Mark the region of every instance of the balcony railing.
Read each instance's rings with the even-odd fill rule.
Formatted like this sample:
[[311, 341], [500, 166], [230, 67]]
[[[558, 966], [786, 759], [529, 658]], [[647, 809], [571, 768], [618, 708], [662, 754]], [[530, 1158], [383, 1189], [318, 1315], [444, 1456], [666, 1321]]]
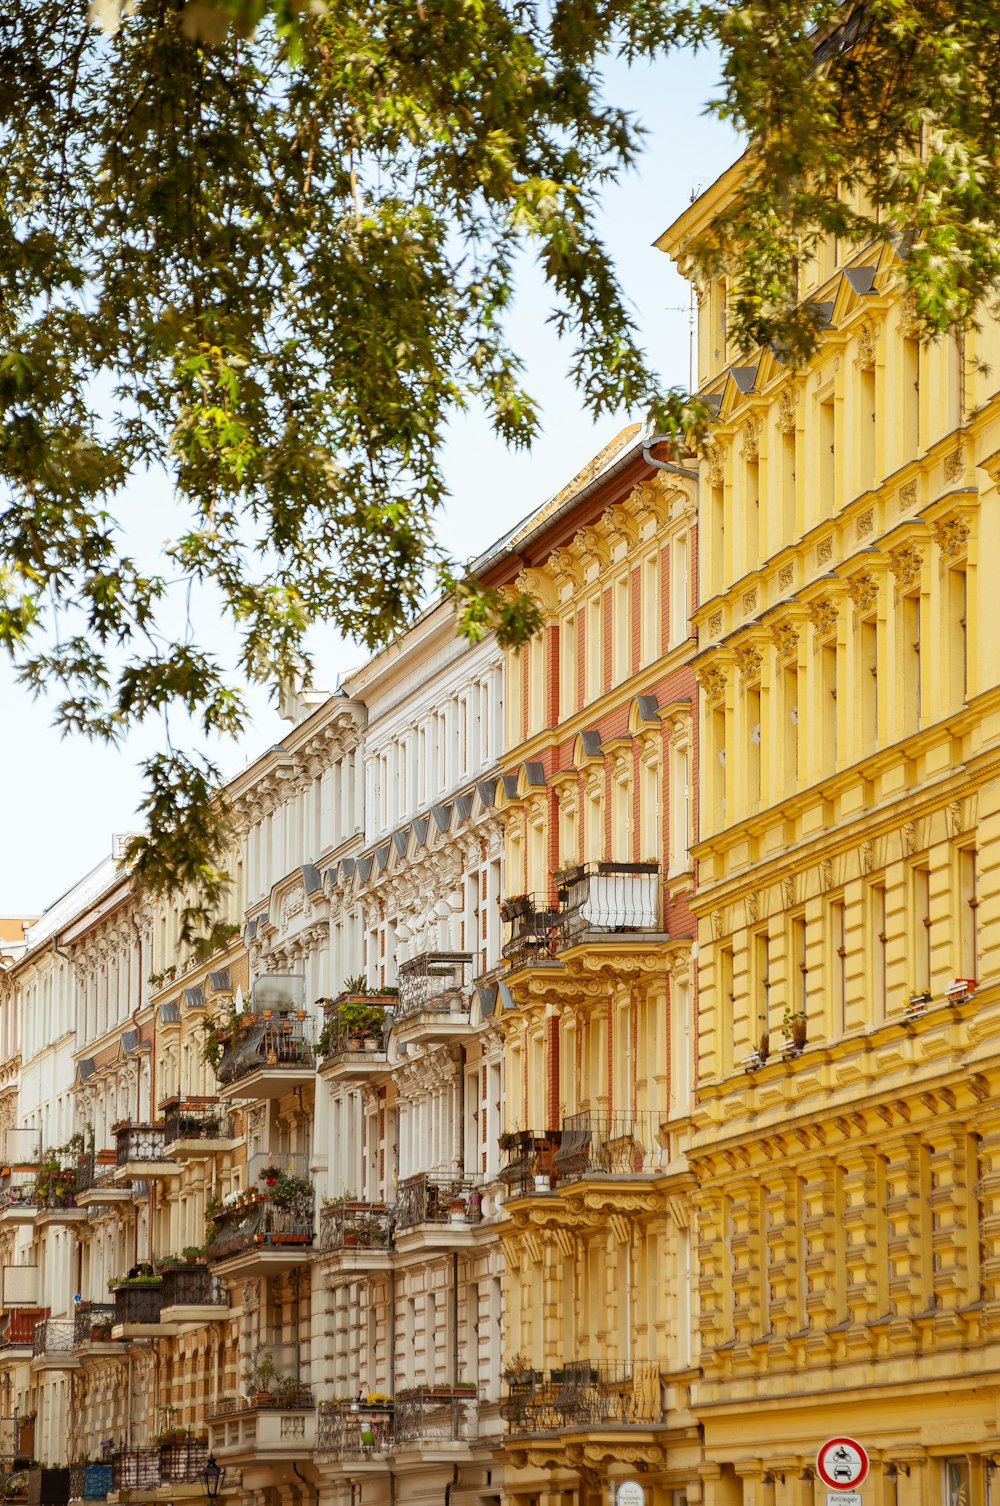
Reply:
[[95, 1152], [88, 1152], [78, 1158], [76, 1180], [77, 1194], [114, 1185], [114, 1173], [118, 1163], [116, 1149], [109, 1148]]
[[75, 1340], [74, 1320], [48, 1317], [36, 1323], [33, 1335], [32, 1349], [33, 1357], [37, 1358], [47, 1356], [67, 1356], [72, 1354]]
[[37, 1204], [37, 1187], [39, 1172], [37, 1166], [13, 1166], [0, 1177], [0, 1211], [15, 1208], [35, 1208]]
[[559, 875], [560, 911], [563, 945], [587, 931], [618, 932], [657, 930], [659, 922], [659, 869], [656, 863], [633, 863], [600, 862], [565, 870]]
[[627, 1177], [655, 1172], [663, 1165], [663, 1152], [659, 1137], [659, 1115], [649, 1112], [633, 1114], [604, 1114], [585, 1112], [564, 1118], [560, 1142], [553, 1155], [553, 1173], [558, 1180], [567, 1181], [593, 1176]]
[[161, 1278], [141, 1278], [132, 1280], [126, 1280], [115, 1288], [114, 1294], [115, 1314], [115, 1324], [159, 1324], [163, 1300], [163, 1283]]
[[157, 1447], [125, 1449], [115, 1451], [112, 1457], [112, 1483], [114, 1491], [155, 1489], [163, 1485], [197, 1484], [208, 1459], [208, 1445], [205, 1439], [188, 1438]]
[[411, 958], [399, 966], [399, 996], [394, 1025], [420, 1014], [439, 1014], [468, 1015], [473, 958], [471, 953], [427, 952]]
[[560, 910], [541, 895], [528, 895], [505, 901], [502, 911], [511, 932], [502, 947], [502, 955], [514, 969], [554, 959], [560, 942]]
[[219, 1278], [214, 1276], [207, 1264], [197, 1262], [164, 1269], [162, 1273], [162, 1308], [169, 1308], [177, 1306], [225, 1306], [227, 1302], [226, 1293]]
[[231, 1120], [229, 1114], [217, 1103], [180, 1100], [164, 1106], [164, 1142], [168, 1146], [179, 1140], [228, 1139], [231, 1135]]
[[74, 1345], [112, 1342], [111, 1330], [115, 1320], [115, 1304], [82, 1301], [74, 1308]]
[[69, 1466], [70, 1482], [70, 1500], [103, 1501], [112, 1489], [112, 1468], [110, 1464], [87, 1463], [74, 1463]]
[[166, 1160], [165, 1149], [165, 1130], [163, 1125], [129, 1123], [115, 1129], [117, 1168], [123, 1168], [131, 1163], [142, 1162], [156, 1162]]
[[445, 1386], [423, 1388], [397, 1394], [395, 1400], [394, 1439], [397, 1447], [408, 1444], [425, 1444], [437, 1442], [474, 1442], [478, 1436], [478, 1399], [475, 1390]]
[[0, 1327], [0, 1348], [19, 1347], [33, 1347], [35, 1326], [50, 1316], [50, 1309], [38, 1307], [13, 1308], [8, 1314], [6, 1321]]
[[522, 1376], [508, 1379], [508, 1391], [499, 1408], [511, 1434], [599, 1428], [609, 1426], [651, 1426], [662, 1421], [661, 1381], [658, 1364], [644, 1362], [620, 1363], [577, 1360], [547, 1372], [525, 1371]]
[[367, 1051], [376, 1055], [384, 1051], [388, 1015], [387, 1011], [395, 1009], [397, 1002], [396, 995], [359, 995], [343, 994], [324, 1003], [324, 1025], [316, 1046], [317, 1054], [330, 1061], [351, 1052]]
[[326, 1452], [348, 1459], [363, 1459], [391, 1453], [394, 1435], [394, 1407], [392, 1403], [372, 1403], [329, 1401], [320, 1403], [317, 1413], [317, 1452]]
[[320, 1250], [331, 1251], [349, 1248], [363, 1248], [384, 1249], [392, 1245], [393, 1209], [384, 1204], [345, 1201], [331, 1204], [322, 1208], [320, 1214]]
[[307, 1022], [286, 1015], [266, 1020], [260, 1015], [237, 1015], [231, 1027], [229, 1037], [225, 1042], [216, 1072], [219, 1082], [226, 1084], [237, 1082], [262, 1069], [302, 1070], [312, 1068], [315, 1063], [313, 1048], [307, 1032]]
[[282, 1208], [269, 1195], [253, 1192], [231, 1207], [220, 1209], [213, 1215], [214, 1231], [206, 1252], [209, 1261], [218, 1261], [247, 1251], [257, 1246], [265, 1248], [276, 1246], [311, 1246], [313, 1239], [313, 1214], [301, 1208]]
[[507, 1186], [509, 1196], [526, 1196], [535, 1191], [550, 1190], [554, 1174], [555, 1160], [562, 1138], [561, 1131], [540, 1132], [525, 1130], [501, 1137], [501, 1151], [505, 1158], [497, 1178]]
[[479, 1222], [481, 1218], [480, 1194], [473, 1179], [450, 1180], [433, 1178], [423, 1172], [401, 1180], [398, 1185], [395, 1209], [395, 1228], [397, 1232], [428, 1223], [446, 1224]]

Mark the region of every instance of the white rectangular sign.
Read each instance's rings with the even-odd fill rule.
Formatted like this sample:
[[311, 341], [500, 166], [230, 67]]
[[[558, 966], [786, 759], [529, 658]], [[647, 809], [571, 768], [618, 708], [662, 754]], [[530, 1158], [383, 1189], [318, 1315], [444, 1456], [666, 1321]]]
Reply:
[[862, 1496], [860, 1492], [838, 1492], [827, 1491], [826, 1496], [826, 1506], [862, 1506]]

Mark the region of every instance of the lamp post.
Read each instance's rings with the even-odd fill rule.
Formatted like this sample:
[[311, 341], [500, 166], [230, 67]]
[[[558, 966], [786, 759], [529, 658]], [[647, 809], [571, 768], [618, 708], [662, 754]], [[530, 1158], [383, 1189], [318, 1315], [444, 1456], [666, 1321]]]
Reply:
[[209, 1455], [205, 1466], [199, 1473], [205, 1499], [209, 1506], [215, 1506], [219, 1497], [225, 1474], [225, 1468], [218, 1465], [213, 1455]]

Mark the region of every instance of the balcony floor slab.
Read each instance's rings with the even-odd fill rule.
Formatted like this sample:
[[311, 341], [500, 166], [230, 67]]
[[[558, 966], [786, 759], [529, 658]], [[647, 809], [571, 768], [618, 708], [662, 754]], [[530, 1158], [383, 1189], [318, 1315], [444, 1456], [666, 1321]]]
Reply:
[[218, 1098], [227, 1100], [248, 1099], [281, 1098], [298, 1088], [315, 1084], [315, 1071], [312, 1067], [298, 1066], [284, 1067], [273, 1065], [262, 1067], [242, 1077], [236, 1081], [220, 1085], [218, 1089]]

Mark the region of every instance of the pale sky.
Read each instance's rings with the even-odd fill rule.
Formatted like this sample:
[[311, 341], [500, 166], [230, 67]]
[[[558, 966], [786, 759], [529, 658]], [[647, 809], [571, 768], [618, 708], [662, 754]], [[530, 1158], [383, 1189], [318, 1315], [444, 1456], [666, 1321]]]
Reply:
[[[0, 662], [0, 702], [5, 735], [0, 741], [0, 789], [3, 793], [3, 824], [0, 851], [0, 916], [39, 914], [110, 852], [113, 832], [134, 830], [141, 783], [136, 761], [157, 749], [163, 735], [159, 725], [143, 728], [120, 750], [60, 736], [51, 727], [51, 707], [32, 700], [16, 683], [6, 659]], [[646, 347], [667, 385], [687, 385], [690, 359], [688, 286], [651, 242], [738, 154], [739, 144], [730, 129], [702, 114], [719, 74], [714, 57], [677, 56], [653, 68], [608, 70], [608, 96], [638, 113], [650, 132], [638, 169], [604, 195], [604, 232], [627, 294], [637, 312]], [[530, 455], [509, 453], [473, 415], [454, 424], [445, 465], [453, 497], [438, 530], [446, 548], [458, 559], [474, 557], [568, 481], [620, 429], [625, 413], [595, 425], [581, 411], [565, 371], [569, 358], [545, 324], [548, 309], [529, 268], [514, 309], [514, 339], [527, 362], [526, 385], [542, 402], [544, 430]], [[262, 693], [254, 696], [254, 724], [247, 738], [212, 750], [221, 767], [233, 773], [281, 737], [286, 726]], [[317, 686], [333, 690], [339, 675], [364, 657], [348, 643], [314, 642]], [[148, 529], [171, 506], [161, 481], [133, 486], [128, 503]], [[231, 635], [202, 621], [194, 625], [200, 642], [217, 640], [223, 656]]]

